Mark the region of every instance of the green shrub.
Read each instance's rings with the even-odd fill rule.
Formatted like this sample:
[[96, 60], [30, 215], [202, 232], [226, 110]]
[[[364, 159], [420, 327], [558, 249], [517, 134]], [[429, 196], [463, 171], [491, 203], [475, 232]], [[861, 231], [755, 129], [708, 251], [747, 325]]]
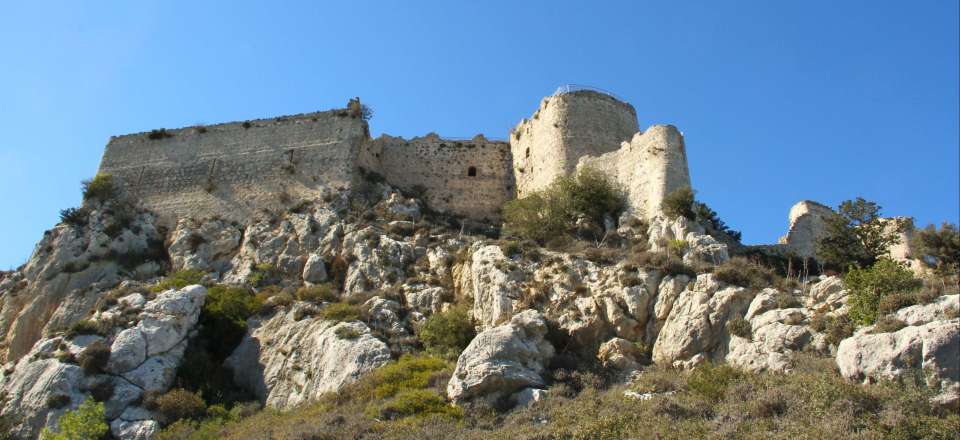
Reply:
[[911, 242], [911, 252], [917, 258], [927, 267], [931, 269], [938, 275], [945, 279], [960, 276], [960, 233], [956, 225], [944, 222], [939, 230], [933, 225], [929, 225], [925, 228], [917, 231]]
[[159, 129], [155, 129], [150, 131], [147, 136], [149, 140], [159, 140], [173, 136], [173, 134], [168, 132], [163, 127]]
[[93, 179], [82, 181], [82, 189], [83, 197], [84, 201], [91, 200], [106, 201], [115, 199], [117, 192], [112, 174], [102, 173], [98, 173]]
[[104, 371], [110, 358], [110, 347], [103, 342], [98, 340], [87, 346], [78, 356], [78, 362], [86, 374], [91, 375], [98, 374]]
[[465, 306], [457, 306], [445, 312], [432, 314], [416, 328], [417, 336], [429, 353], [448, 359], [456, 359], [472, 340], [476, 334], [472, 320]]
[[749, 321], [741, 317], [735, 317], [727, 321], [726, 328], [729, 333], [746, 339], [752, 339], [752, 327]]
[[268, 263], [262, 263], [254, 266], [247, 279], [248, 283], [254, 287], [262, 287], [279, 283], [282, 279], [282, 275], [276, 267]]
[[826, 315], [816, 315], [810, 321], [809, 326], [814, 330], [825, 334], [827, 343], [836, 347], [842, 340], [851, 336], [854, 332], [855, 328], [854, 324], [847, 315], [834, 316]]
[[346, 303], [335, 303], [325, 306], [320, 312], [320, 317], [324, 319], [339, 322], [361, 320], [365, 314], [362, 308], [357, 305]]
[[877, 320], [871, 332], [875, 334], [880, 333], [888, 333], [895, 332], [907, 326], [906, 322], [891, 316], [883, 316]]
[[40, 438], [44, 440], [99, 440], [108, 433], [109, 427], [105, 421], [104, 404], [96, 402], [91, 398], [87, 398], [76, 410], [68, 411], [59, 419], [59, 432], [55, 433], [46, 428], [42, 432]]
[[779, 278], [773, 270], [753, 263], [742, 257], [734, 257], [716, 267], [713, 272], [715, 276], [718, 280], [729, 284], [756, 289], [761, 289], [772, 286], [777, 283]]
[[200, 284], [204, 274], [203, 272], [196, 270], [188, 270], [184, 269], [175, 272], [169, 275], [155, 285], [150, 290], [156, 293], [171, 289], [182, 289], [189, 285]]
[[252, 292], [244, 288], [221, 285], [215, 285], [208, 289], [206, 300], [201, 311], [200, 320], [202, 327], [202, 333], [211, 339], [219, 339], [220, 343], [213, 348], [216, 358], [222, 359], [229, 355], [229, 351], [239, 343], [246, 331], [246, 320], [260, 309], [260, 305], [257, 301]]
[[502, 240], [499, 246], [504, 255], [509, 258], [510, 257], [521, 254], [523, 250], [521, 245], [519, 241], [515, 240]]
[[66, 338], [73, 338], [79, 335], [99, 335], [103, 333], [101, 326], [97, 321], [89, 320], [80, 320], [72, 324], [66, 332]]
[[713, 401], [718, 401], [722, 399], [726, 392], [728, 385], [740, 377], [741, 373], [729, 365], [723, 364], [718, 364], [706, 363], [694, 369], [687, 381], [687, 385], [690, 390], [707, 398]]
[[569, 231], [573, 230], [578, 218], [585, 217], [602, 226], [606, 217], [616, 218], [626, 205], [625, 192], [603, 173], [584, 167], [575, 176], [559, 176], [550, 186], [542, 191], [532, 193], [522, 198], [509, 201], [503, 207], [504, 230], [507, 234], [544, 243], [562, 238]]
[[165, 424], [169, 424], [182, 419], [198, 419], [202, 417], [206, 414], [206, 405], [203, 399], [195, 393], [179, 388], [175, 388], [161, 395], [150, 395], [145, 398], [145, 406], [158, 414], [161, 423]]
[[371, 372], [358, 386], [356, 397], [365, 400], [389, 398], [404, 390], [425, 389], [431, 386], [431, 378], [436, 373], [452, 370], [451, 364], [442, 359], [429, 356], [421, 356], [403, 355], [399, 359]]
[[701, 224], [707, 227], [709, 233], [721, 233], [726, 235], [738, 242], [740, 241], [742, 236], [741, 232], [731, 229], [721, 220], [716, 212], [703, 202], [695, 201], [693, 207], [694, 218]]
[[329, 283], [325, 283], [309, 287], [305, 286], [298, 289], [295, 295], [297, 300], [315, 303], [328, 302], [336, 302], [339, 298], [333, 288]]
[[89, 212], [86, 208], [69, 208], [61, 210], [59, 214], [61, 223], [77, 226], [79, 227], [87, 224]]
[[850, 293], [848, 301], [850, 318], [855, 322], [861, 325], [870, 325], [877, 319], [879, 311], [880, 301], [885, 297], [892, 294], [912, 291], [921, 287], [922, 283], [913, 276], [912, 272], [894, 261], [887, 258], [881, 258], [871, 267], [864, 269], [852, 266], [844, 278], [844, 285]]
[[434, 415], [444, 416], [458, 419], [463, 417], [463, 408], [449, 405], [442, 396], [431, 390], [417, 389], [419, 390], [405, 390], [398, 393], [393, 397], [381, 404], [376, 406], [376, 416], [381, 419], [390, 420], [413, 416], [420, 417], [426, 417]]
[[816, 244], [817, 259], [827, 267], [836, 270], [845, 270], [851, 266], [870, 267], [882, 256], [886, 254], [890, 246], [898, 243], [900, 239], [898, 233], [905, 225], [898, 221], [891, 228], [888, 220], [881, 218], [879, 205], [861, 198], [854, 199], [841, 202], [836, 213], [824, 219], [824, 234]]
[[683, 186], [671, 192], [663, 199], [662, 206], [664, 214], [671, 219], [675, 219], [679, 217], [684, 217], [691, 220], [695, 220], [696, 216], [694, 209], [694, 192], [690, 186]]
[[335, 332], [335, 334], [339, 339], [352, 340], [357, 338], [361, 336], [360, 332], [353, 328], [344, 326], [345, 327], [338, 327]]

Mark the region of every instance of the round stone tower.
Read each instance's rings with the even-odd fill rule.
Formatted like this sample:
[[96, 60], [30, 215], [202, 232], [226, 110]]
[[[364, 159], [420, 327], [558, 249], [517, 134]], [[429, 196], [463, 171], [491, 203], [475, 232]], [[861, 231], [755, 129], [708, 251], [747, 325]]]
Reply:
[[522, 120], [511, 132], [510, 141], [518, 197], [523, 197], [530, 192], [545, 188], [558, 176], [575, 171], [579, 158], [588, 155], [595, 156], [617, 150], [623, 141], [629, 141], [639, 130], [635, 109], [631, 105], [603, 92], [581, 88], [562, 87], [554, 95], [544, 98], [531, 118]]

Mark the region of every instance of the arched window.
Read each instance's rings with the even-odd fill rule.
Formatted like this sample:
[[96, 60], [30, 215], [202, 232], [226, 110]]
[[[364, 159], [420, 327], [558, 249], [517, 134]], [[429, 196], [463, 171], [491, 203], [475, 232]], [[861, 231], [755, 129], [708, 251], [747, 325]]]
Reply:
[[477, 171], [476, 167], [472, 166], [471, 165], [468, 169], [468, 175], [469, 177], [473, 177], [477, 176]]

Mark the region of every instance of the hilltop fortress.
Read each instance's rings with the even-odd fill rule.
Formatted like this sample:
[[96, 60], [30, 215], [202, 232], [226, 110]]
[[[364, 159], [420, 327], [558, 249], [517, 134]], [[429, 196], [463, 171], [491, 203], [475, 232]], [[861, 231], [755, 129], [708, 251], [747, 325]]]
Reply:
[[372, 139], [358, 100], [352, 100], [347, 108], [307, 114], [149, 132], [112, 137], [104, 152], [98, 173], [111, 173], [126, 190], [167, 222], [184, 217], [199, 218], [217, 216], [242, 222], [260, 209], [282, 209], [307, 199], [333, 196], [350, 189], [369, 176], [380, 176], [395, 187], [420, 193], [432, 209], [473, 220], [496, 221], [502, 203], [545, 187], [557, 177], [588, 165], [614, 177], [627, 189], [629, 209], [639, 217], [648, 218], [658, 213], [664, 195], [690, 182], [682, 133], [671, 125], [656, 125], [640, 132], [634, 107], [609, 94], [591, 89], [564, 87], [542, 101], [531, 117], [523, 120], [510, 131], [508, 142], [490, 140], [480, 135], [468, 140], [445, 139], [433, 134], [408, 140], [387, 135]]

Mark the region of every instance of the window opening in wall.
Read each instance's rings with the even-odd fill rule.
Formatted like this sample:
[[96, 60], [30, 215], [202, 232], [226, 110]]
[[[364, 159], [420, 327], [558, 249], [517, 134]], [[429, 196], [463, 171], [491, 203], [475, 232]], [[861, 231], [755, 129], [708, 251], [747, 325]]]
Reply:
[[468, 169], [468, 176], [473, 177], [474, 177], [477, 175], [477, 171], [476, 167], [472, 166], [471, 165]]
[[525, 153], [525, 157], [528, 158], [530, 157], [530, 151], [529, 146], [527, 149], [526, 147]]

